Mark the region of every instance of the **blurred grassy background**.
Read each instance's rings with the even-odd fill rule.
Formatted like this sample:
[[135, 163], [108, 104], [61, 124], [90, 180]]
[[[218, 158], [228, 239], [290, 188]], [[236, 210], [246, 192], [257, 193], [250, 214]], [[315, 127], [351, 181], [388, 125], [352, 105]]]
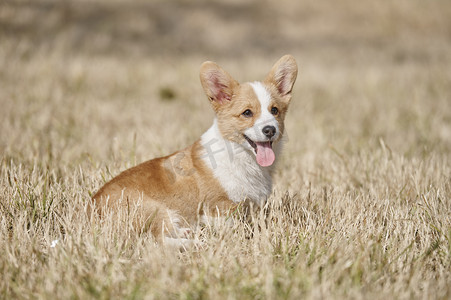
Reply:
[[446, 0], [424, 1], [415, 0], [387, 1], [327, 1], [251, 1], [157, 1], [3, 1], [1, 13], [2, 44], [8, 44], [10, 54], [21, 50], [23, 55], [35, 51], [52, 52], [58, 49], [68, 55], [76, 54], [124, 57], [181, 56], [186, 57], [191, 55], [207, 57], [242, 59], [255, 55], [277, 57], [287, 52], [301, 54], [305, 61], [316, 58], [325, 63], [335, 62], [339, 56], [341, 62], [375, 63], [382, 61], [398, 64], [413, 61], [427, 63], [441, 61], [449, 56], [449, 40], [451, 33], [450, 6]]
[[[275, 1], [238, 0], [226, 1], [136, 1], [114, 0], [80, 1], [0, 1], [0, 152], [1, 156], [0, 199], [0, 297], [61, 297], [180, 297], [185, 299], [246, 296], [251, 299], [284, 295], [288, 298], [449, 298], [451, 255], [451, 0]], [[299, 73], [286, 123], [288, 139], [276, 176], [272, 202], [276, 204], [270, 229], [262, 218], [259, 226], [236, 225], [234, 230], [223, 229], [206, 235], [206, 250], [181, 254], [159, 252], [148, 239], [130, 234], [129, 227], [91, 225], [81, 210], [88, 198], [108, 179], [136, 163], [177, 150], [194, 142], [210, 126], [214, 116], [198, 80], [199, 65], [206, 60], [216, 61], [240, 81], [261, 80], [278, 58], [287, 53], [294, 55], [299, 63]], [[59, 238], [60, 245], [51, 253], [49, 244]], [[232, 266], [223, 273], [217, 271], [221, 266]], [[250, 240], [246, 230], [256, 233]]]

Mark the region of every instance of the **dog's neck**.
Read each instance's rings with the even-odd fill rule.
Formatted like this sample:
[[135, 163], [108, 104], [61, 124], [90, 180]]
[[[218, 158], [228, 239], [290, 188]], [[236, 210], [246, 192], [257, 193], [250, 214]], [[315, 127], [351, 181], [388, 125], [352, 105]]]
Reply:
[[[258, 205], [263, 205], [271, 193], [272, 189], [272, 181], [271, 176], [274, 166], [266, 167], [262, 167], [257, 164], [255, 155], [243, 146], [239, 144], [226, 139], [221, 134], [215, 118], [213, 125], [202, 135], [200, 143], [203, 147], [203, 154], [201, 158], [204, 162], [212, 171], [215, 177], [220, 183], [228, 195], [230, 199], [236, 203], [246, 200], [250, 200]], [[277, 158], [280, 151], [281, 145], [280, 141], [274, 148]]]

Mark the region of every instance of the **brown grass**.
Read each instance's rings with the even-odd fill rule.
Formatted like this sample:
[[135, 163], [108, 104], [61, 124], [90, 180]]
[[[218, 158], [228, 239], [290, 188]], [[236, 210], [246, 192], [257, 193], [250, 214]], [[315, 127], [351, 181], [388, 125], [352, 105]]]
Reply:
[[[195, 1], [154, 2], [99, 1], [3, 1], [0, 5], [0, 298], [120, 298], [244, 299], [357, 298], [444, 299], [451, 298], [451, 2], [447, 1], [295, 1]], [[286, 52], [296, 56], [300, 70], [286, 124], [289, 139], [277, 172], [274, 192], [265, 209], [254, 214], [250, 223], [237, 220], [232, 227], [215, 223], [196, 233], [204, 242], [203, 248], [181, 252], [156, 246], [151, 236], [135, 234], [127, 220], [89, 220], [83, 210], [89, 198], [104, 182], [133, 164], [183, 148], [199, 137], [211, 125], [213, 114], [199, 84], [198, 69], [203, 60], [215, 60], [240, 81], [262, 79], [274, 62]]]

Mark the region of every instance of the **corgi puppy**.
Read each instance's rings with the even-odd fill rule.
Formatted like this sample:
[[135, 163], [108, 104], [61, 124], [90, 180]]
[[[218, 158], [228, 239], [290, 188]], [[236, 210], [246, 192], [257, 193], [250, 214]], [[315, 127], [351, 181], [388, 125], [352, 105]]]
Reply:
[[272, 190], [271, 176], [280, 153], [284, 128], [284, 121], [291, 98], [292, 91], [297, 75], [297, 63], [291, 55], [285, 55], [277, 61], [263, 81], [240, 84], [214, 62], [207, 61], [201, 65], [200, 78], [202, 86], [216, 115], [212, 126], [193, 145], [167, 156], [147, 161], [125, 171], [105, 184], [92, 198], [92, 203], [96, 211], [102, 215], [107, 207], [128, 212], [131, 208], [136, 210], [134, 225], [140, 230], [150, 230], [157, 240], [164, 243], [182, 245], [190, 241], [187, 237], [191, 227], [213, 217], [225, 217], [241, 202], [246, 200], [260, 206], [267, 200]]

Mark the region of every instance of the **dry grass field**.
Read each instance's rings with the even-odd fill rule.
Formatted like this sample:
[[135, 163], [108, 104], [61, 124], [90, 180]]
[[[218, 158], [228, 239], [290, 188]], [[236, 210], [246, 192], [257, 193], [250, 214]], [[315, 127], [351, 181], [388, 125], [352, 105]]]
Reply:
[[[427, 299], [451, 299], [451, 0], [350, 1], [248, 1], [107, 1], [2, 0], [0, 10], [0, 299]], [[265, 208], [254, 213], [246, 222], [237, 217], [232, 227], [217, 223], [202, 228], [196, 234], [204, 242], [201, 248], [184, 251], [158, 246], [150, 235], [136, 233], [126, 218], [89, 219], [84, 210], [92, 194], [104, 183], [124, 169], [151, 158], [171, 153], [194, 142], [212, 123], [213, 115], [198, 79], [199, 65], [206, 60], [215, 60], [240, 81], [261, 79], [280, 56], [289, 53], [296, 57], [300, 70], [286, 123], [288, 140], [276, 174], [274, 191]]]

